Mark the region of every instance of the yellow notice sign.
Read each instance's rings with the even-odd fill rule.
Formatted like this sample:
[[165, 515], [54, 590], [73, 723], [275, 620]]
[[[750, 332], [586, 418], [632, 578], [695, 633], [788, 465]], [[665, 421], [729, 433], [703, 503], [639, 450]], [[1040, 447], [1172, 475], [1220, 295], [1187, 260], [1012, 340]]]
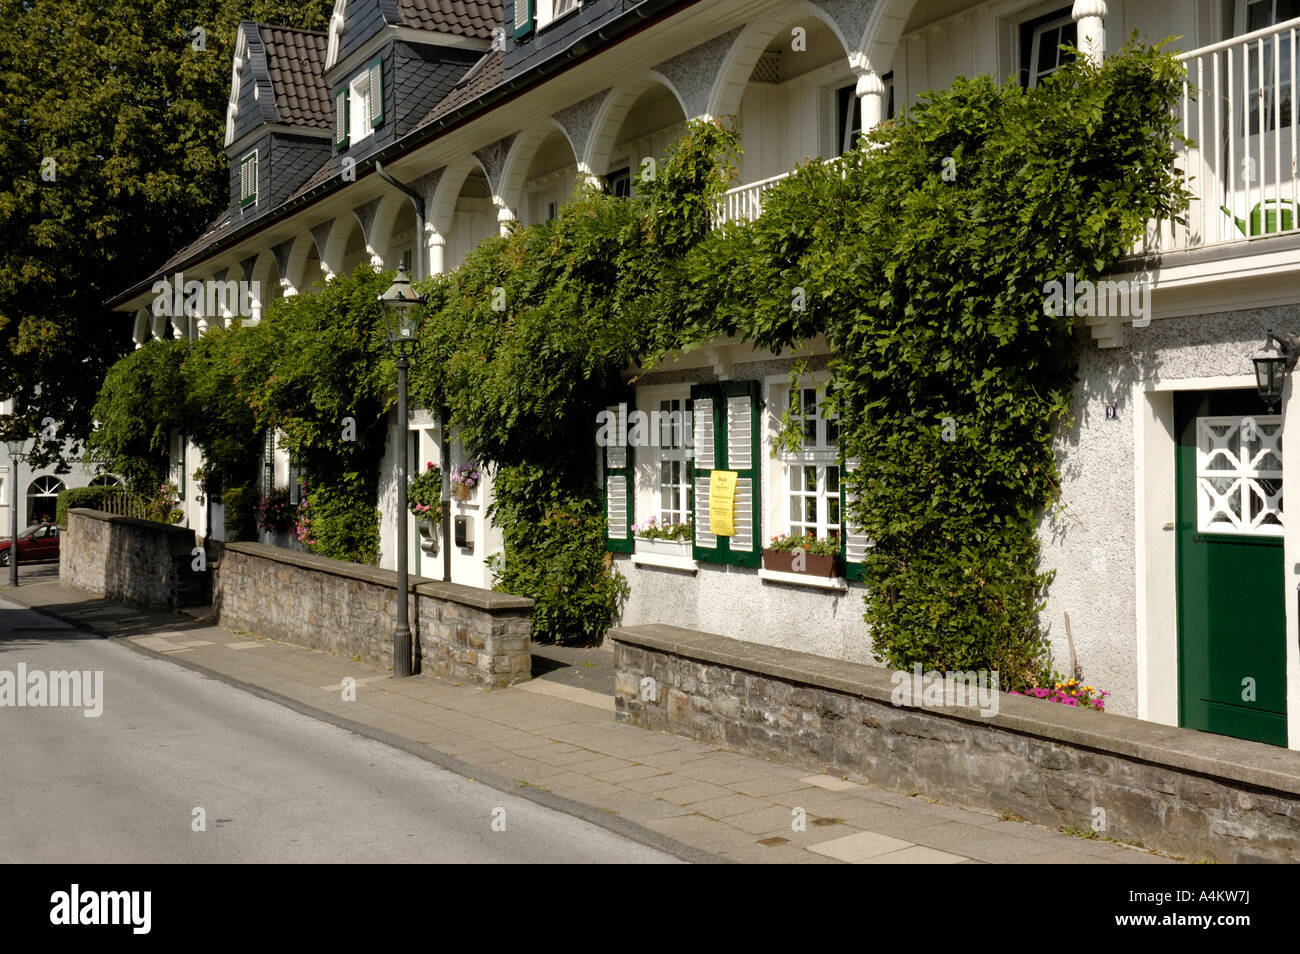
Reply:
[[709, 499], [709, 513], [710, 523], [709, 532], [718, 536], [734, 536], [735, 495], [738, 473], [733, 471], [712, 470], [710, 478]]

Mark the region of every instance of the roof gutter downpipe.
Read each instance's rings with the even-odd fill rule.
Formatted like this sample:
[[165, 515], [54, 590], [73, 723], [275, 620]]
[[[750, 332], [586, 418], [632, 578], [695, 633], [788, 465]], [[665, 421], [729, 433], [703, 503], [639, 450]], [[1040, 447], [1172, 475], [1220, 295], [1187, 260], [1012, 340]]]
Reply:
[[424, 265], [425, 221], [426, 209], [423, 197], [413, 189], [388, 174], [384, 169], [380, 161], [376, 159], [374, 169], [379, 178], [408, 196], [413, 201], [416, 223], [416, 239], [412, 264], [413, 268], [412, 281], [418, 281], [427, 277]]

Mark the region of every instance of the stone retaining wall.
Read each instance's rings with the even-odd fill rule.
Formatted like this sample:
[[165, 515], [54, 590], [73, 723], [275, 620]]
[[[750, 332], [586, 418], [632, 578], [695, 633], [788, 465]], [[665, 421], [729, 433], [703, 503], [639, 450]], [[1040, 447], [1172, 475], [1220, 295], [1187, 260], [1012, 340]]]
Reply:
[[60, 540], [60, 581], [102, 597], [119, 600], [154, 609], [170, 609], [206, 605], [211, 595], [211, 577], [208, 570], [194, 570], [195, 533], [189, 529], [82, 508], [68, 510], [68, 525]]
[[[385, 667], [392, 665], [397, 589], [395, 572], [256, 543], [229, 543], [222, 545], [213, 604], [223, 627], [277, 638]], [[417, 652], [417, 667], [443, 677], [488, 686], [506, 686], [531, 679], [530, 635], [533, 600], [498, 592], [411, 576], [410, 623]]]
[[1300, 860], [1300, 752], [1015, 696], [1000, 695], [996, 713], [986, 717], [969, 707], [923, 708], [893, 705], [891, 671], [752, 644], [676, 627], [654, 625], [610, 630], [617, 656], [616, 705], [619, 720], [724, 745], [734, 750], [850, 777], [900, 792], [918, 792], [961, 807], [1010, 812], [1048, 826], [1105, 827], [1103, 834], [1192, 859], [1244, 862]]

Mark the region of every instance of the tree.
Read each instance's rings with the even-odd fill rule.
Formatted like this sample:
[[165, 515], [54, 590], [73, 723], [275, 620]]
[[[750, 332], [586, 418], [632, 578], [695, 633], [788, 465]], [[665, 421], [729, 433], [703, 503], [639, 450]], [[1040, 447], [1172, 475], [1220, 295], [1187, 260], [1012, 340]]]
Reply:
[[203, 229], [228, 199], [227, 161], [222, 151], [225, 109], [237, 23], [243, 19], [316, 29], [326, 26], [331, 0], [191, 0], [0, 0], [0, 166], [8, 173], [0, 186], [0, 398], [15, 398], [14, 415], [0, 426], [5, 433], [38, 434], [47, 418], [60, 423], [58, 438], [37, 448], [38, 464], [57, 459], [63, 439], [83, 440], [89, 434], [95, 397], [109, 364], [130, 347], [128, 323], [103, 307], [106, 300], [158, 266]]

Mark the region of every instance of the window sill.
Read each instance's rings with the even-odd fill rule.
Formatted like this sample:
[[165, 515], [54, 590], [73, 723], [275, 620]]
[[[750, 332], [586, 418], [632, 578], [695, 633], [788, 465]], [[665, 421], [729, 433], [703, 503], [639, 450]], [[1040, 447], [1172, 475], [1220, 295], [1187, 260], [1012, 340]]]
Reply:
[[698, 565], [692, 557], [653, 553], [635, 552], [630, 556], [634, 565], [662, 568], [687, 572], [693, 575], [697, 573]]
[[848, 588], [847, 581], [841, 577], [816, 577], [798, 573], [790, 573], [759, 568], [758, 574], [762, 581], [787, 584], [819, 589], [826, 589], [847, 592]]

